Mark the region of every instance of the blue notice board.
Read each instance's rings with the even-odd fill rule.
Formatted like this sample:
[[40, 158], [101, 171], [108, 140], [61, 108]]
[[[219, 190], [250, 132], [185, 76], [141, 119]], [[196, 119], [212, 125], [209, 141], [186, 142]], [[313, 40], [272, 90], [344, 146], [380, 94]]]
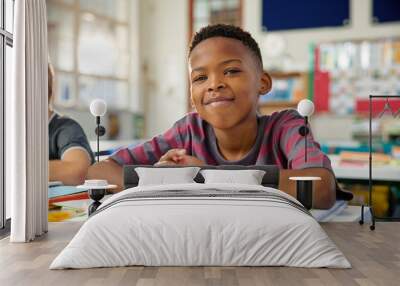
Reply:
[[343, 26], [348, 24], [350, 20], [350, 5], [349, 0], [336, 0], [332, 1], [312, 0], [292, 1], [294, 0], [262, 0], [262, 26], [264, 30], [272, 31], [298, 29]]
[[373, 20], [374, 22], [378, 23], [395, 22], [400, 21], [400, 1], [398, 0], [373, 0], [372, 14]]

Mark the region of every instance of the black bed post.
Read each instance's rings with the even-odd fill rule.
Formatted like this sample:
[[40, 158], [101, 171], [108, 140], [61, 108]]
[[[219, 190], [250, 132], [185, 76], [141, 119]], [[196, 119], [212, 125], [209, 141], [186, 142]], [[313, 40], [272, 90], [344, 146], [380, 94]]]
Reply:
[[[372, 169], [372, 120], [373, 112], [372, 108], [373, 98], [383, 98], [387, 100], [387, 102], [389, 98], [400, 98], [400, 95], [369, 95], [369, 153], [369, 196], [368, 201], [369, 209], [371, 216], [372, 224], [370, 225], [370, 229], [373, 230], [375, 229], [375, 223], [377, 219], [385, 221], [400, 221], [400, 218], [396, 217], [379, 217], [375, 216], [374, 210], [373, 208], [372, 193], [373, 188]], [[362, 225], [364, 222], [364, 212], [365, 204], [362, 204], [361, 209], [361, 218], [359, 222]], [[392, 117], [396, 118], [397, 113], [394, 114], [392, 110], [389, 105], [389, 109]], [[381, 112], [379, 117], [383, 115], [387, 110], [385, 105], [385, 109]]]
[[372, 224], [370, 227], [371, 231], [375, 229], [375, 221], [372, 203], [372, 97], [370, 94], [369, 99], [369, 200], [368, 205], [369, 203], [369, 209], [371, 214]]
[[[369, 190], [368, 204], [371, 215], [372, 224], [370, 227], [371, 231], [375, 229], [375, 222], [372, 203], [372, 100], [373, 96], [369, 94], [369, 147], [369, 182], [368, 187], [369, 185], [368, 192]], [[364, 209], [365, 207], [364, 202], [361, 207], [361, 218], [359, 222], [360, 226], [364, 224]]]

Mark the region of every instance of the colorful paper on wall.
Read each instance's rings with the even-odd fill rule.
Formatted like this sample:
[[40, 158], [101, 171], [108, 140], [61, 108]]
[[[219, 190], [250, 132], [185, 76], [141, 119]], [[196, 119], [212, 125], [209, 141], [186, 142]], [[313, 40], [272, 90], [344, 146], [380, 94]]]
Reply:
[[[393, 116], [396, 114], [400, 114], [400, 99], [393, 98], [386, 101], [386, 99], [379, 99], [374, 98], [373, 100], [372, 98], [372, 117], [376, 117], [381, 115], [384, 116]], [[356, 101], [356, 109], [357, 113], [361, 113], [368, 114], [369, 112], [369, 99], [360, 99]], [[388, 102], [389, 106], [390, 109], [385, 110], [385, 106]]]

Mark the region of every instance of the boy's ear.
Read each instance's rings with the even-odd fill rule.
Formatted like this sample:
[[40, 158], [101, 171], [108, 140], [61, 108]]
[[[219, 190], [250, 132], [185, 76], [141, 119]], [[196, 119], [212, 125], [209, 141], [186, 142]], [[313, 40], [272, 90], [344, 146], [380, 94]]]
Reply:
[[270, 76], [267, 72], [262, 72], [261, 80], [261, 84], [259, 92], [259, 95], [262, 95], [267, 93], [271, 90], [272, 86], [272, 80]]

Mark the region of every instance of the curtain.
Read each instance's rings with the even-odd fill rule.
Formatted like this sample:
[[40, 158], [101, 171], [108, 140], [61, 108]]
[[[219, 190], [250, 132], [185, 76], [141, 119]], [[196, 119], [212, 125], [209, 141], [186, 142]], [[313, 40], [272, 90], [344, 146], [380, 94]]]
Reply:
[[11, 97], [6, 99], [6, 162], [7, 166], [6, 177], [6, 187], [11, 189], [11, 242], [27, 242], [32, 240], [46, 232], [48, 228], [47, 218], [48, 154], [47, 67], [48, 60], [47, 41], [47, 25], [45, 0], [19, 0], [15, 2], [13, 59], [14, 65], [12, 77], [12, 90]]

